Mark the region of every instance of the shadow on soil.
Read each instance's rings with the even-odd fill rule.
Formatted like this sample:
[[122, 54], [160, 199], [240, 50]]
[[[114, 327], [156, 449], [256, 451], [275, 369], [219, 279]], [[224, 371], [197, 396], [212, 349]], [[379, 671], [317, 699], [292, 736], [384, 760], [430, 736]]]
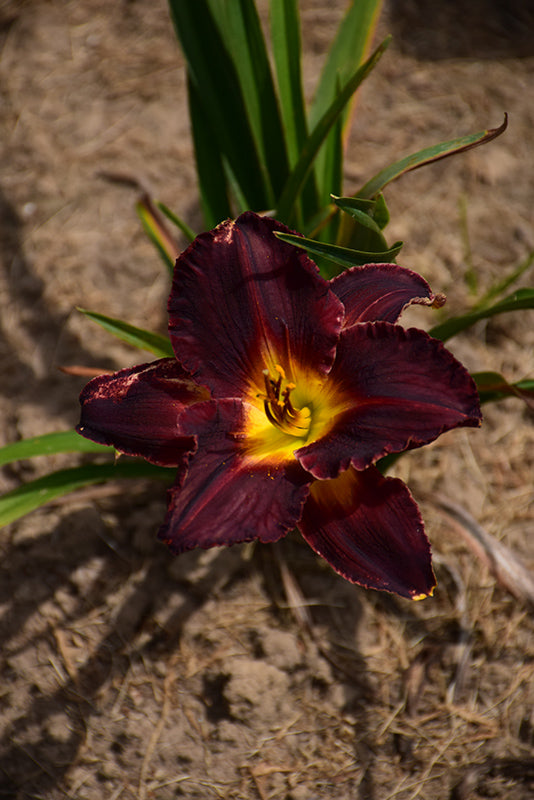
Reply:
[[[73, 390], [73, 378], [58, 372], [56, 362], [58, 342], [61, 342], [61, 357], [68, 361], [101, 368], [115, 368], [103, 353], [96, 364], [94, 356], [85, 349], [81, 340], [66, 328], [68, 316], [49, 305], [44, 298], [45, 283], [33, 272], [31, 263], [25, 256], [23, 237], [24, 225], [18, 213], [0, 188], [0, 265], [5, 274], [9, 299], [6, 303], [12, 315], [0, 321], [5, 350], [5, 366], [2, 370], [2, 392], [8, 397], [15, 397], [22, 403], [28, 400], [56, 413], [60, 411], [72, 411], [76, 390]], [[18, 356], [19, 346], [17, 331], [11, 324], [14, 318], [32, 344], [33, 353], [23, 360]], [[40, 375], [34, 365], [43, 365]], [[80, 390], [86, 380], [78, 380]]]
[[395, 0], [390, 5], [394, 36], [403, 52], [422, 60], [433, 60], [453, 58], [488, 59], [527, 57], [534, 54], [534, 0], [472, 0], [468, 4], [461, 0], [444, 0], [430, 3], [426, 0]]

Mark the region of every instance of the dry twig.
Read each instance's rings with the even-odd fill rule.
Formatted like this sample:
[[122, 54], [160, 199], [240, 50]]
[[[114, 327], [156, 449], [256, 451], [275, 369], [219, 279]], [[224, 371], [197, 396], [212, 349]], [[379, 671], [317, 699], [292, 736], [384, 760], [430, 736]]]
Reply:
[[482, 561], [499, 583], [515, 597], [534, 606], [534, 574], [524, 566], [517, 555], [509, 548], [497, 540], [479, 525], [473, 517], [463, 508], [440, 494], [431, 499], [443, 513], [454, 523], [454, 527], [477, 557]]

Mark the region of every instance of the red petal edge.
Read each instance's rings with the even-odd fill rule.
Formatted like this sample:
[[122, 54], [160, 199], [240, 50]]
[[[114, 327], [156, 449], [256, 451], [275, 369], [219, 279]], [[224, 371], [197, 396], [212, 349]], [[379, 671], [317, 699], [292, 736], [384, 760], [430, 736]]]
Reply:
[[300, 250], [281, 241], [274, 235], [274, 231], [289, 231], [282, 223], [246, 211], [235, 221], [227, 220], [212, 231], [200, 235], [177, 260], [169, 303], [169, 331], [175, 354], [198, 382], [209, 386], [215, 397], [246, 397], [252, 386], [263, 386], [262, 371], [279, 363], [289, 375], [292, 363], [313, 365], [314, 371], [325, 374], [331, 368], [343, 315], [343, 306], [320, 275], [316, 265]]
[[412, 303], [439, 306], [444, 305], [445, 299], [443, 295], [434, 296], [428, 284], [419, 274], [396, 264], [380, 263], [350, 268], [330, 281], [330, 287], [343, 303], [345, 307], [344, 327], [363, 322], [385, 321], [395, 323], [405, 308]]
[[311, 479], [294, 460], [285, 464], [252, 463], [241, 451], [240, 434], [244, 427], [247, 410], [246, 404], [234, 399], [203, 403], [185, 412], [180, 423], [181, 431], [196, 435], [199, 449], [190, 460], [186, 474], [184, 470], [179, 474], [177, 482], [168, 494], [168, 513], [158, 535], [175, 554], [197, 547], [207, 548], [219, 545], [228, 545], [257, 539], [263, 542], [275, 542], [293, 528], [300, 517]]
[[336, 361], [328, 379], [332, 387], [351, 401], [351, 406], [338, 416], [328, 435], [294, 452], [303, 467], [319, 479], [332, 478], [351, 464], [361, 471], [381, 457], [392, 452], [400, 452], [430, 443], [443, 433], [456, 427], [478, 427], [481, 421], [480, 403], [474, 382], [467, 371], [440, 342], [419, 329], [407, 329], [382, 322], [355, 325], [342, 331], [337, 351]]
[[383, 477], [375, 466], [359, 472], [351, 468], [334, 480], [313, 482], [298, 528], [308, 544], [320, 555], [344, 578], [365, 587], [392, 592], [411, 599], [418, 599], [432, 594], [436, 583], [431, 564], [431, 552], [419, 510], [408, 489], [400, 479]]
[[184, 454], [195, 449], [195, 437], [182, 435], [178, 428], [178, 418], [185, 408], [192, 404], [206, 399], [208, 392], [196, 386], [177, 361], [173, 359], [162, 359], [155, 362], [125, 369], [110, 375], [102, 375], [90, 381], [80, 394], [81, 420], [76, 430], [85, 437], [99, 443], [115, 447], [119, 452], [133, 456], [139, 456], [152, 463], [163, 466], [177, 466], [183, 460]]

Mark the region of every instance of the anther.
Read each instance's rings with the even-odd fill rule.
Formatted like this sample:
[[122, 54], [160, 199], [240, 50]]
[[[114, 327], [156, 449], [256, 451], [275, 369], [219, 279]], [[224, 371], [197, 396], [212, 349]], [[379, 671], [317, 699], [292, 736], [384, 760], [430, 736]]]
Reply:
[[283, 368], [279, 365], [274, 365], [274, 369], [278, 374], [276, 380], [267, 369], [263, 370], [265, 393], [263, 397], [265, 413], [270, 423], [287, 434], [301, 436], [309, 430], [311, 419], [310, 409], [306, 407], [301, 409], [296, 409], [291, 400], [291, 392], [297, 387], [294, 382], [287, 383], [282, 391], [282, 382], [286, 380]]

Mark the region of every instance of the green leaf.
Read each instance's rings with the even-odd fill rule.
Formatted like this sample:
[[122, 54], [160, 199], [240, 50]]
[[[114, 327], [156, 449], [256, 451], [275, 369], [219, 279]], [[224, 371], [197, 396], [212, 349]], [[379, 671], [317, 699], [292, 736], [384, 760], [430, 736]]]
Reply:
[[376, 197], [373, 217], [380, 229], [383, 231], [389, 222], [390, 218], [389, 211], [383, 194], [380, 192]]
[[453, 336], [470, 327], [480, 320], [488, 318], [501, 313], [529, 309], [534, 308], [534, 289], [527, 288], [521, 289], [490, 307], [482, 309], [471, 311], [459, 316], [452, 317], [442, 323], [435, 326], [429, 331], [430, 335], [445, 342]]
[[525, 401], [530, 407], [534, 407], [534, 379], [527, 379], [511, 384], [500, 374], [495, 372], [479, 372], [472, 375], [478, 390], [481, 402], [483, 403], [500, 400], [510, 396], [517, 397]]
[[[323, 192], [321, 203], [325, 200], [330, 198], [332, 194], [336, 195], [342, 191], [343, 173], [343, 128], [342, 115], [339, 115], [328, 136], [327, 146], [323, 146], [318, 156], [322, 156]], [[325, 226], [318, 237], [322, 242], [337, 241], [341, 215], [337, 214], [333, 216], [329, 224]]]
[[155, 466], [143, 461], [119, 461], [113, 463], [93, 464], [58, 471], [24, 484], [0, 497], [0, 526], [8, 524], [56, 498], [75, 490], [93, 484], [121, 478], [151, 478], [172, 480], [175, 474], [175, 470]]
[[507, 126], [507, 116], [506, 114], [503, 124], [495, 129], [486, 130], [428, 147], [413, 154], [405, 157], [382, 170], [355, 193], [356, 197], [373, 198], [388, 184], [407, 172], [455, 154], [463, 152], [491, 141], [503, 133]]
[[159, 218], [153, 213], [155, 208], [149, 206], [146, 199], [144, 198], [136, 202], [136, 210], [145, 232], [155, 246], [165, 265], [172, 275], [174, 267], [174, 263], [177, 256], [177, 246], [166, 230], [165, 226], [161, 224]]
[[206, 228], [211, 229], [227, 218], [233, 216], [229, 195], [220, 140], [211, 132], [209, 119], [204, 110], [198, 90], [188, 74], [187, 82], [188, 90], [188, 107], [195, 153], [197, 175], [201, 198], [201, 204]]
[[155, 245], [172, 275], [176, 259], [180, 253], [180, 248], [177, 242], [170, 232], [164, 218], [167, 217], [182, 233], [189, 242], [193, 241], [195, 234], [187, 224], [164, 204], [154, 200], [144, 191], [136, 205], [136, 209], [143, 225], [144, 230]]
[[275, 232], [275, 235], [282, 240], [305, 250], [315, 256], [320, 256], [345, 267], [360, 266], [370, 263], [379, 263], [393, 260], [400, 250], [402, 246], [402, 242], [398, 242], [391, 248], [383, 252], [364, 252], [317, 241], [296, 235], [283, 232]]
[[93, 312], [82, 308], [78, 308], [79, 311], [121, 340], [135, 347], [151, 352], [159, 358], [173, 357], [174, 355], [170, 341], [167, 337], [134, 326], [128, 323], [118, 319], [106, 316], [97, 312]]
[[286, 138], [290, 167], [295, 165], [302, 147], [308, 135], [305, 104], [302, 86], [301, 63], [301, 45], [298, 6], [296, 0], [270, 0], [270, 11], [271, 39], [279, 93], [281, 111]]
[[[301, 62], [301, 43], [298, 4], [295, 0], [270, 0], [270, 24], [272, 48], [277, 81], [279, 102], [289, 162], [288, 171], [295, 166], [308, 136], [308, 129], [306, 117], [306, 108], [302, 85]], [[300, 229], [303, 220], [315, 214], [320, 204], [313, 171], [303, 186], [301, 198], [297, 203], [296, 221]]]
[[0, 448], [0, 466], [19, 460], [70, 452], [113, 453], [113, 448], [95, 443], [81, 436], [74, 430], [45, 434], [12, 443]]
[[362, 212], [372, 217], [376, 206], [376, 200], [367, 199], [356, 197], [343, 197], [332, 195], [332, 199], [337, 206], [342, 210], [352, 215], [355, 212]]
[[[289, 170], [286, 144], [266, 46], [255, 4], [249, 0], [209, 0], [214, 19], [219, 26], [225, 46], [233, 61], [238, 78], [250, 126], [263, 167], [265, 180], [273, 200], [281, 192]], [[233, 164], [232, 171], [236, 174]]]
[[303, 146], [299, 160], [290, 174], [278, 203], [278, 208], [275, 216], [284, 221], [290, 220], [291, 213], [297, 197], [310, 170], [319, 149], [344, 108], [358, 87], [376, 65], [390, 42], [389, 36], [375, 51], [369, 59], [353, 75], [323, 115], [311, 133]]
[[[216, 5], [203, 0], [170, 0], [171, 15], [188, 67], [189, 83], [195, 87], [193, 108], [195, 119], [195, 144], [200, 136], [200, 120], [197, 112], [200, 107], [206, 122], [204, 136], [212, 138], [212, 146], [220, 153], [217, 180], [221, 179], [220, 164], [226, 159], [244, 194], [249, 208], [260, 210], [272, 207], [274, 201], [271, 190], [270, 177], [260, 156], [259, 142], [255, 139], [243, 93], [240, 77], [224, 40], [224, 25], [213, 12]], [[202, 169], [202, 184], [208, 189], [209, 175]], [[233, 2], [232, 7], [239, 14], [242, 10], [241, 3]]]
[[375, 252], [382, 252], [388, 249], [386, 240], [374, 218], [375, 202], [367, 200], [362, 201], [358, 198], [334, 198], [335, 204], [352, 218], [352, 223], [347, 229], [343, 229], [341, 235], [343, 244], [357, 249]]
[[195, 233], [186, 222], [179, 217], [163, 203], [157, 200], [156, 204], [157, 208], [180, 230], [188, 241], [191, 242], [195, 239], [196, 235]]
[[233, 173], [229, 162], [225, 159], [223, 163], [223, 166], [230, 197], [231, 198], [232, 206], [238, 209], [240, 214], [241, 213], [249, 208], [246, 197], [242, 190], [241, 186]]
[[381, 0], [353, 0], [340, 24], [334, 41], [330, 48], [327, 60], [324, 65], [309, 116], [311, 124], [315, 125], [324, 114], [335, 98], [339, 82], [343, 85], [348, 81], [355, 70], [359, 68], [371, 41], [382, 4]]
[[[314, 127], [325, 114], [339, 93], [339, 87], [344, 87], [361, 64], [369, 50], [381, 7], [381, 0], [352, 0], [346, 13], [340, 24], [321, 75], [309, 116], [310, 129]], [[317, 177], [321, 203], [327, 202], [329, 193], [339, 191], [331, 181], [335, 152], [338, 146], [336, 134], [332, 131], [329, 135], [325, 144], [320, 151], [315, 162], [315, 173]], [[350, 102], [343, 109], [340, 118], [340, 126], [343, 131], [347, 122], [350, 110]]]

